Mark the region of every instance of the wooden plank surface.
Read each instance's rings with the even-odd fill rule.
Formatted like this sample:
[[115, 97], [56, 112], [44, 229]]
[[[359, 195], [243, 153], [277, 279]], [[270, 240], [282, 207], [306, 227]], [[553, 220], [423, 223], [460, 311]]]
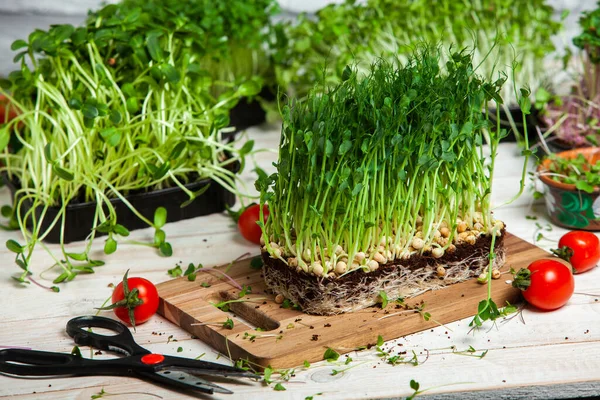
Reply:
[[[597, 393], [600, 379], [600, 268], [575, 276], [576, 293], [565, 307], [552, 312], [540, 312], [531, 307], [524, 308], [521, 318], [503, 319], [495, 325], [487, 324], [480, 330], [470, 333], [469, 318], [394, 339], [386, 338], [385, 349], [417, 352], [420, 362], [418, 366], [386, 364], [374, 349], [348, 353], [354, 360], [346, 366], [344, 355], [337, 363], [315, 362], [308, 368], [298, 368], [289, 382], [282, 382], [287, 391], [274, 391], [272, 387], [253, 380], [237, 380], [222, 385], [234, 391], [234, 395], [212, 396], [213, 399], [302, 400], [311, 395], [314, 399], [343, 400], [374, 398], [403, 399], [411, 394], [409, 383], [412, 378], [428, 391], [421, 395], [448, 400], [480, 398], [534, 399], [576, 398]], [[245, 253], [258, 254], [257, 248], [239, 235], [236, 225], [224, 213], [170, 224], [164, 227], [174, 251], [173, 257], [166, 258], [147, 248], [120, 242], [118, 252], [108, 256], [102, 253], [103, 241], [94, 242], [93, 256], [107, 262], [93, 274], [83, 275], [62, 286], [60, 294], [47, 291], [33, 285], [24, 288], [9, 277], [20, 270], [14, 264], [14, 254], [0, 245], [0, 270], [1, 308], [0, 346], [24, 346], [47, 351], [71, 352], [73, 341], [65, 332], [65, 324], [72, 317], [95, 313], [112, 292], [110, 284], [117, 284], [128, 268], [131, 276], [142, 276], [156, 283], [171, 280], [166, 271], [178, 264], [201, 263], [207, 266], [225, 264]], [[134, 378], [103, 376], [38, 379], [17, 379], [0, 374], [0, 398], [26, 400], [88, 400], [103, 389], [116, 399], [137, 397], [152, 399], [148, 394], [127, 395], [132, 392], [153, 393], [165, 399], [195, 399], [199, 397], [184, 394]], [[225, 356], [163, 317], [157, 315], [133, 332], [137, 342], [153, 352], [230, 364]], [[548, 223], [544, 206], [534, 201], [527, 190], [518, 201], [495, 209], [495, 216], [505, 222], [510, 232], [534, 244], [538, 223], [545, 228]], [[498, 207], [517, 192], [521, 172], [520, 151], [513, 143], [500, 144], [492, 196], [493, 203]], [[57, 270], [44, 271], [54, 261], [39, 247], [33, 256], [34, 279], [50, 287]], [[248, 135], [256, 141], [256, 148], [274, 147], [278, 143], [280, 126], [275, 124], [251, 129]], [[542, 231], [549, 238], [535, 243], [546, 250], [556, 246], [556, 242], [566, 230], [554, 226], [551, 231]], [[261, 152], [255, 156], [259, 166], [271, 174], [276, 156], [274, 152]], [[483, 359], [455, 355], [448, 346], [463, 350], [472, 346], [480, 351], [489, 350]], [[152, 241], [153, 229], [131, 232], [130, 239], [134, 241]], [[0, 244], [9, 239], [23, 241], [19, 233], [0, 231]], [[251, 191], [255, 177], [249, 167], [242, 177]], [[0, 192], [0, 204], [9, 204], [8, 191], [4, 187]], [[73, 243], [72, 252], [83, 248], [85, 243]], [[83, 357], [92, 357], [90, 350], [82, 348]], [[101, 316], [114, 317], [111, 311], [102, 311]], [[345, 372], [332, 375], [333, 371], [348, 368]], [[49, 249], [59, 252], [58, 246], [50, 244]]]
[[[243, 297], [243, 302], [230, 304], [232, 313], [237, 317], [232, 330], [221, 325], [231, 316], [214, 305], [220, 302], [239, 299], [239, 289], [232, 288], [233, 284], [221, 274], [201, 272], [195, 281], [190, 281], [185, 277], [158, 284], [161, 301], [159, 308], [160, 314], [224, 354], [230, 354], [233, 359], [244, 358], [259, 365], [277, 368], [288, 368], [302, 365], [305, 360], [311, 362], [322, 360], [325, 349], [329, 347], [343, 354], [362, 346], [375, 345], [380, 334], [385, 340], [394, 339], [472, 316], [476, 312], [478, 303], [486, 297], [487, 286], [479, 284], [476, 278], [406, 300], [405, 307], [393, 301], [384, 309], [372, 307], [356, 312], [330, 316], [309, 315], [277, 304], [264, 284], [262, 271], [250, 268], [250, 258], [229, 266], [217, 267], [218, 271], [224, 271], [237, 282], [252, 288], [252, 294]], [[532, 261], [550, 254], [508, 233], [506, 238], [507, 258], [504, 269], [525, 267]], [[503, 279], [492, 282], [492, 297], [499, 306], [517, 301], [520, 293]], [[427, 321], [415, 310], [418, 306], [432, 317]], [[258, 327], [262, 330], [257, 332], [254, 327]]]

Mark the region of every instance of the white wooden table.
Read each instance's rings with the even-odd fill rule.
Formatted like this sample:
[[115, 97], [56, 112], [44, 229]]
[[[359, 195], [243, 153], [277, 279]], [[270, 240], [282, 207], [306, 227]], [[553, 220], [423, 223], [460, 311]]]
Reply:
[[[282, 382], [287, 391], [277, 391], [260, 383], [249, 380], [223, 384], [236, 393], [221, 397], [231, 399], [301, 399], [314, 395], [314, 399], [399, 398], [411, 395], [410, 379], [418, 380], [422, 389], [433, 388], [422, 395], [438, 398], [474, 398], [478, 396], [500, 398], [569, 398], [600, 393], [600, 272], [598, 268], [576, 277], [576, 292], [597, 293], [598, 297], [575, 294], [565, 307], [553, 312], [540, 312], [525, 308], [523, 315], [524, 323], [518, 318], [469, 334], [468, 319], [388, 342], [385, 347], [416, 351], [422, 362], [427, 349], [430, 354], [427, 361], [417, 366], [405, 365], [391, 366], [382, 361], [372, 349], [351, 354], [355, 367], [341, 374], [331, 375], [332, 370], [346, 367], [321, 361], [307, 369], [299, 368], [290, 382]], [[108, 262], [93, 274], [79, 276], [54, 293], [35, 286], [23, 287], [10, 278], [18, 269], [13, 262], [13, 254], [1, 245], [0, 292], [0, 346], [21, 346], [48, 351], [70, 352], [74, 344], [65, 332], [65, 324], [71, 317], [93, 314], [111, 294], [110, 283], [118, 283], [126, 270], [130, 268], [130, 276], [142, 276], [156, 283], [171, 279], [166, 272], [181, 261], [184, 266], [191, 262], [207, 265], [223, 264], [247, 252], [258, 255], [258, 249], [238, 235], [234, 222], [223, 213], [170, 224], [165, 229], [174, 250], [173, 257], [163, 258], [151, 249], [130, 245], [120, 245], [118, 251], [109, 257], [101, 254], [103, 239], [95, 243], [95, 256]], [[153, 399], [149, 394], [127, 394], [131, 392], [146, 392], [166, 398], [189, 398], [180, 393], [133, 378], [100, 376], [39, 379], [21, 379], [0, 375], [0, 398], [23, 399], [89, 399], [103, 389], [122, 398]], [[228, 359], [158, 315], [136, 329], [135, 337], [138, 343], [154, 352], [194, 358], [204, 353], [203, 360], [229, 363]], [[513, 204], [496, 208], [496, 215], [507, 223], [509, 231], [532, 243], [537, 222], [544, 226], [548, 223], [543, 204], [533, 204], [530, 190]], [[494, 204], [500, 204], [517, 192], [522, 162], [513, 143], [501, 144], [494, 185]], [[263, 148], [276, 148], [280, 126], [271, 125], [250, 129], [247, 133]], [[39, 275], [51, 262], [45, 253], [40, 249], [34, 258], [34, 278], [50, 286], [54, 271]], [[452, 354], [451, 345], [462, 351], [472, 346], [479, 351], [490, 350], [483, 359]], [[257, 163], [270, 171], [276, 158], [274, 151], [256, 154]], [[153, 233], [146, 229], [133, 232], [132, 239], [148, 239]], [[0, 243], [10, 238], [20, 240], [20, 233], [1, 231]], [[557, 240], [565, 230], [554, 227], [545, 235]], [[8, 190], [0, 189], [0, 204], [9, 204]], [[536, 244], [547, 249], [556, 245], [556, 241], [541, 241]], [[246, 173], [249, 189], [253, 190], [253, 175]], [[84, 356], [90, 357], [90, 349], [82, 349]], [[536, 222], [525, 216], [538, 216]], [[112, 317], [112, 311], [100, 314]]]

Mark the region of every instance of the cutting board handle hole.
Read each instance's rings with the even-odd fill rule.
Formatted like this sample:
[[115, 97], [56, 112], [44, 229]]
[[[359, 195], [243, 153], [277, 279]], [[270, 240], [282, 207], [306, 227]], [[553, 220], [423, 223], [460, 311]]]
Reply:
[[[257, 305], [262, 304], [263, 300], [259, 302], [255, 301], [241, 302], [234, 302], [229, 304], [229, 311], [233, 313], [238, 318], [247, 322], [252, 326], [260, 328], [265, 331], [272, 331], [280, 328], [280, 323], [269, 316], [261, 310], [256, 308]], [[235, 300], [239, 298], [233, 294], [227, 291], [220, 291], [219, 294], [222, 300]]]

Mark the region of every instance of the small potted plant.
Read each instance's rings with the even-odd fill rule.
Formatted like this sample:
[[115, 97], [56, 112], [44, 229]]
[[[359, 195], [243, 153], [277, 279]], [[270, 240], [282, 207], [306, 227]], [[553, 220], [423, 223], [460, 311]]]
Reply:
[[536, 102], [541, 109], [538, 118], [544, 132], [542, 145], [549, 151], [561, 151], [580, 147], [597, 146], [600, 141], [600, 72], [600, 36], [598, 32], [600, 28], [600, 7], [592, 11], [584, 12], [579, 22], [582, 33], [573, 39], [574, 45], [581, 50], [581, 72], [575, 79], [577, 83], [573, 85], [569, 94], [565, 96], [554, 95], [544, 88], [539, 89], [536, 95]]
[[[254, 142], [222, 141], [223, 133], [229, 129], [229, 112], [242, 98], [256, 96], [261, 88], [260, 78], [248, 72], [226, 81], [213, 80], [213, 70], [206, 70], [202, 60], [210, 56], [215, 39], [221, 45], [225, 38], [208, 35], [210, 29], [218, 31], [212, 12], [205, 21], [196, 18], [208, 2], [185, 2], [186, 8], [175, 1], [126, 1], [91, 12], [85, 26], [54, 25], [48, 31], [36, 30], [26, 40], [17, 40], [11, 47], [19, 52], [14, 59], [21, 65], [3, 84], [7, 90], [2, 92], [18, 112], [14, 118], [0, 129], [1, 170], [13, 191], [13, 214], [24, 237], [24, 244], [11, 239], [6, 246], [16, 254], [16, 263], [23, 270], [15, 279], [27, 283], [33, 251], [41, 240], [60, 242], [60, 257], [50, 253], [61, 270], [54, 283], [72, 280], [78, 273], [88, 273], [103, 262], [90, 259], [91, 244], [97, 236], [106, 235], [104, 251], [108, 255], [117, 249], [117, 241], [129, 235], [130, 230], [149, 226], [155, 228], [154, 240], [149, 244], [168, 256], [172, 251], [162, 228], [166, 222], [220, 211], [234, 202], [239, 180], [236, 174]], [[70, 241], [86, 239], [84, 249], [75, 253], [64, 245]], [[7, 147], [11, 135], [19, 141], [20, 149]], [[218, 47], [214, 57], [223, 55]]]
[[[490, 252], [494, 252], [493, 267], [502, 265], [504, 258], [504, 224], [493, 217], [490, 204], [491, 183], [500, 129], [488, 132], [489, 121], [481, 111], [489, 102], [501, 99], [502, 78], [492, 83], [483, 79], [473, 72], [472, 55], [464, 51], [441, 55], [439, 50], [423, 48], [405, 63], [380, 60], [364, 75], [350, 67], [344, 69], [341, 82], [332, 87], [318, 87], [303, 101], [293, 101], [282, 109], [283, 125], [276, 174], [259, 178], [256, 185], [261, 191], [261, 203], [268, 203], [270, 215], [263, 227], [264, 278], [270, 288], [301, 307], [304, 312], [327, 315], [357, 310], [375, 304], [383, 295], [390, 299], [410, 297], [427, 290], [443, 287], [478, 275], [491, 264]], [[492, 157], [486, 158], [479, 147], [488, 138]], [[443, 69], [438, 66], [442, 57], [450, 60]]]
[[587, 147], [564, 151], [559, 153], [553, 153], [544, 158], [537, 169], [537, 175], [544, 185], [544, 197], [548, 213], [553, 223], [570, 229], [589, 230], [600, 230], [600, 147]]

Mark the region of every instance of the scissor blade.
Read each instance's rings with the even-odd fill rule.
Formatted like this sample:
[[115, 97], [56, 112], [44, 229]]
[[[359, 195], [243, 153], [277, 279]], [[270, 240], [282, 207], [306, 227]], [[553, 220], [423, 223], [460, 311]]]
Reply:
[[214, 392], [226, 394], [233, 394], [233, 392], [229, 390], [205, 380], [183, 371], [171, 370], [163, 370], [155, 372], [155, 373], [163, 377], [171, 380], [179, 384], [183, 384], [187, 386], [196, 388], [208, 393], [212, 394]]
[[169, 370], [174, 371], [180, 371], [195, 375], [217, 375], [225, 377], [241, 377], [259, 379], [262, 377], [257, 374], [251, 372], [240, 370], [229, 370], [212, 369], [200, 368], [180, 367], [174, 366], [169, 368]]

